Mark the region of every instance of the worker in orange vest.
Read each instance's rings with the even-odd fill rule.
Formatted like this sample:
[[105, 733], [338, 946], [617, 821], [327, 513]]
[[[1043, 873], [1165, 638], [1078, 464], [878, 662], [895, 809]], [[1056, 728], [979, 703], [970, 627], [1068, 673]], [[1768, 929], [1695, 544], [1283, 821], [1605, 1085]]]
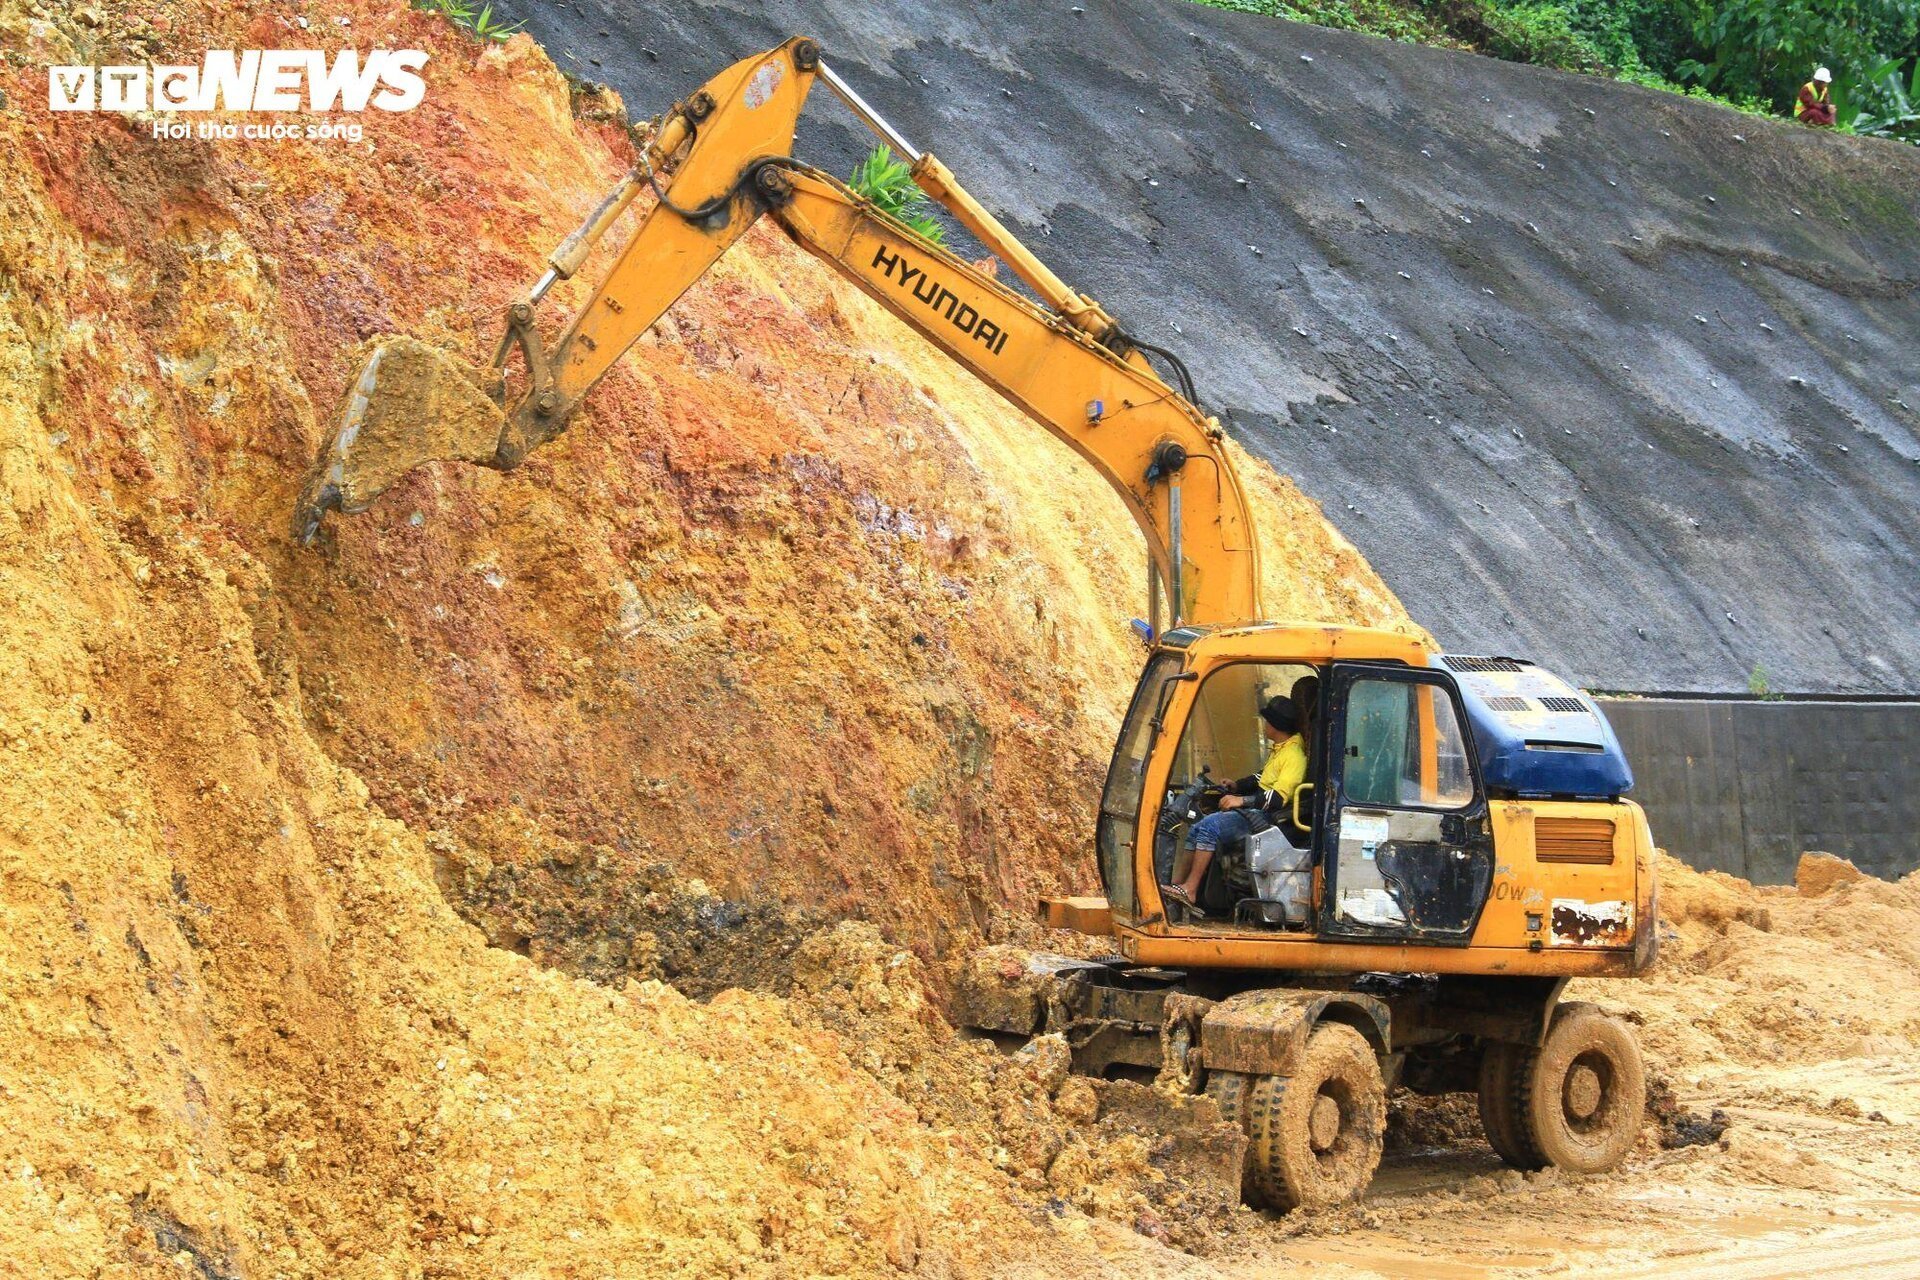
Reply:
[[1819, 67], [1814, 73], [1812, 79], [1799, 89], [1796, 116], [1801, 122], [1818, 127], [1832, 127], [1835, 123], [1835, 108], [1830, 99], [1831, 72], [1825, 67]]

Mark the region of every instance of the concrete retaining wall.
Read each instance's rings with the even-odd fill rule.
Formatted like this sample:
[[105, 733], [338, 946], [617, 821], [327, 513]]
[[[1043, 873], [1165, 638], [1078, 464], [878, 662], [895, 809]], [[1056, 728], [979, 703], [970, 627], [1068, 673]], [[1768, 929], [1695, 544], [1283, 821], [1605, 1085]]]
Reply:
[[1625, 749], [1635, 774], [1634, 796], [1647, 810], [1657, 843], [1694, 867], [1724, 870], [1759, 883], [1790, 883], [1800, 852], [1819, 849], [1845, 857], [1878, 876], [1894, 878], [1920, 866], [1920, 702], [1762, 702], [1661, 699], [1608, 699], [1602, 704]]

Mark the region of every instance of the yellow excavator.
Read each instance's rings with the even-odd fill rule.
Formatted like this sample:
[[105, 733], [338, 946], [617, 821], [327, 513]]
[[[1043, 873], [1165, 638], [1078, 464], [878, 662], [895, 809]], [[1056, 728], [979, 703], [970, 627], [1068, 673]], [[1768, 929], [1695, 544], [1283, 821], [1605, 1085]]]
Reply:
[[[508, 470], [557, 433], [611, 365], [763, 215], [1076, 451], [1110, 483], [1144, 532], [1150, 557], [1146, 658], [1099, 798], [1094, 844], [1104, 896], [1045, 899], [1040, 914], [1051, 925], [1111, 940], [1098, 961], [990, 947], [967, 964], [954, 1003], [960, 1021], [994, 1036], [1063, 1035], [1080, 1072], [1151, 1075], [1160, 1087], [1207, 1096], [1246, 1139], [1242, 1184], [1248, 1201], [1280, 1209], [1340, 1203], [1366, 1187], [1381, 1157], [1388, 1090], [1476, 1092], [1488, 1142], [1512, 1166], [1597, 1172], [1621, 1163], [1641, 1133], [1646, 1080], [1631, 1028], [1592, 1004], [1561, 999], [1569, 979], [1639, 975], [1656, 952], [1654, 844], [1621, 750], [1597, 705], [1577, 689], [1522, 658], [1439, 654], [1406, 635], [1366, 628], [1260, 621], [1258, 539], [1220, 425], [1200, 410], [1185, 367], [1053, 274], [933, 157], [914, 148], [823, 62], [816, 42], [798, 38], [733, 65], [650, 124], [634, 169], [550, 256], [540, 280], [507, 308], [504, 332], [484, 373], [406, 337], [375, 344], [302, 491], [293, 532], [310, 542], [328, 510], [360, 511], [414, 465], [452, 458]], [[791, 158], [796, 120], [820, 80], [911, 165], [914, 181], [1022, 281], [1030, 296], [919, 235], [828, 174]], [[1193, 890], [1192, 828], [1230, 803], [1218, 777], [1255, 773], [1269, 752], [1260, 717], [1279, 703], [1308, 766], [1285, 806], [1219, 846]], [[643, 195], [651, 197], [605, 278], [551, 344], [535, 324], [535, 307]]]

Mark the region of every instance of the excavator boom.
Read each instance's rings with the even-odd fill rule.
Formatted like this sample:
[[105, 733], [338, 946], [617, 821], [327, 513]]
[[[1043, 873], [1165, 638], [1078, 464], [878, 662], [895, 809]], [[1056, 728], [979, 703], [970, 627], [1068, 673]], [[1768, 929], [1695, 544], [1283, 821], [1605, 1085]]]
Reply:
[[[732, 66], [665, 115], [632, 172], [549, 258], [549, 270], [526, 296], [507, 307], [507, 326], [488, 372], [477, 373], [414, 339], [391, 338], [376, 344], [352, 387], [301, 497], [294, 530], [303, 542], [312, 539], [326, 510], [361, 511], [415, 465], [450, 458], [508, 470], [565, 428], [569, 416], [616, 360], [762, 216], [770, 216], [796, 240], [1078, 452], [1114, 487], [1145, 534], [1157, 579], [1168, 588], [1173, 622], [1244, 622], [1260, 617], [1258, 553], [1245, 498], [1217, 425], [1156, 373], [1144, 352], [1096, 302], [1069, 289], [967, 192], [938, 158], [913, 150], [824, 66], [812, 41], [798, 38]], [[790, 157], [794, 128], [811, 86], [822, 75], [881, 134], [907, 148], [917, 181], [1039, 296], [1032, 300], [884, 213], [835, 178]], [[569, 277], [630, 204], [648, 190], [655, 196], [606, 276], [550, 347], [535, 327], [534, 308], [555, 279]], [[525, 358], [526, 387], [509, 401], [504, 368], [515, 349]]]

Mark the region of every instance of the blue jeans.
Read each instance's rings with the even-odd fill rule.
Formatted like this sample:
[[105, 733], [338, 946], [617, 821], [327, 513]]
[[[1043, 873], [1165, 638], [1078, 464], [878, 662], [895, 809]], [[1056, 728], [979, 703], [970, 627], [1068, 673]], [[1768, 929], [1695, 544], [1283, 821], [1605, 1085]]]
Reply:
[[1263, 811], [1256, 809], [1221, 810], [1202, 818], [1190, 830], [1191, 847], [1197, 852], [1214, 852], [1221, 846], [1267, 829], [1273, 824]]

